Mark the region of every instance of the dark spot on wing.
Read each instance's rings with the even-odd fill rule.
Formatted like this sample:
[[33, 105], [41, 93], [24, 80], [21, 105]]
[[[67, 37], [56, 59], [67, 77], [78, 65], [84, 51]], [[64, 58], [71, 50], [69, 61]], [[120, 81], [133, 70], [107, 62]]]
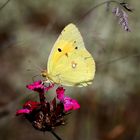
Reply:
[[76, 41], [73, 42], [76, 43]]
[[59, 47], [58, 50], [59, 52], [63, 52], [62, 51]]
[[66, 53], [65, 54], [68, 58], [68, 53]]
[[75, 48], [76, 49], [78, 49], [77, 45]]

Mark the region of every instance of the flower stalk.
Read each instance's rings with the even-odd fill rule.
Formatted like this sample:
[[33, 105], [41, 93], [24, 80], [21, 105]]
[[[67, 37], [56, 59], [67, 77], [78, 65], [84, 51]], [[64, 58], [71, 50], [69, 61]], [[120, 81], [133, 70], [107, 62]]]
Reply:
[[[81, 17], [80, 16], [80, 20], [86, 17], [86, 16], [97, 8], [103, 5], [107, 4], [107, 11], [109, 11], [109, 8], [111, 3], [115, 3], [117, 6], [114, 8], [112, 8], [113, 13], [117, 16], [119, 20], [119, 24], [121, 25], [124, 30], [129, 32], [131, 31], [129, 27], [128, 20], [128, 16], [126, 12], [131, 12], [134, 10], [127, 4], [129, 3], [124, 2], [120, 2], [116, 0], [108, 0], [103, 2], [102, 2], [98, 4], [90, 9]], [[119, 13], [119, 17], [116, 13], [117, 13], [116, 10], [117, 9], [119, 9], [120, 15]]]
[[56, 137], [57, 140], [62, 140], [52, 129], [51, 133], [52, 133], [54, 137]]

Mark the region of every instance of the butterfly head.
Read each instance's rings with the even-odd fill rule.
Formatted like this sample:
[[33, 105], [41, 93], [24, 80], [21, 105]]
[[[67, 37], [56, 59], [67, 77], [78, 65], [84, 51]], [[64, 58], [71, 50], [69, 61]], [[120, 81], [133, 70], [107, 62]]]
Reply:
[[47, 70], [42, 70], [41, 72], [41, 76], [45, 78], [44, 82], [47, 83], [54, 85], [52, 84], [54, 84], [53, 80], [49, 77]]
[[41, 72], [41, 76], [45, 78], [47, 78], [48, 77], [47, 70], [42, 70]]

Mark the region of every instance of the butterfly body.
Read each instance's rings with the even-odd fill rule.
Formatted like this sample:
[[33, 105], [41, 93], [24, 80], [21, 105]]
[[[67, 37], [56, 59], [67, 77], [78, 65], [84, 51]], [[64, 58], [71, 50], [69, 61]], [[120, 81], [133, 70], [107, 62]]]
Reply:
[[68, 24], [64, 29], [54, 45], [54, 46], [49, 57], [47, 69], [47, 73], [46, 71], [42, 73], [47, 79], [54, 83], [55, 83], [68, 86], [80, 86], [78, 87], [86, 86], [89, 84], [91, 84], [94, 77], [95, 71], [95, 63], [92, 56], [91, 55], [86, 49], [84, 45], [84, 43], [79, 31], [78, 31], [77, 27], [73, 24]]

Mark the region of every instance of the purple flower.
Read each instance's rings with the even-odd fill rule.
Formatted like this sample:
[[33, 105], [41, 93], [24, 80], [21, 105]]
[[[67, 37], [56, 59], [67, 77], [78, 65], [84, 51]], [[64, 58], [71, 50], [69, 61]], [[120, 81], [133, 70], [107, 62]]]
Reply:
[[131, 30], [128, 23], [128, 16], [126, 12], [121, 8], [120, 7], [116, 7], [114, 8], [113, 8], [112, 12], [118, 17], [119, 21], [119, 23], [125, 31], [129, 31], [130, 33]]
[[57, 95], [57, 97], [64, 105], [64, 110], [67, 112], [72, 110], [76, 110], [80, 108], [80, 106], [76, 100], [71, 98], [67, 96], [64, 96], [65, 89], [62, 87], [58, 87], [56, 91]]

